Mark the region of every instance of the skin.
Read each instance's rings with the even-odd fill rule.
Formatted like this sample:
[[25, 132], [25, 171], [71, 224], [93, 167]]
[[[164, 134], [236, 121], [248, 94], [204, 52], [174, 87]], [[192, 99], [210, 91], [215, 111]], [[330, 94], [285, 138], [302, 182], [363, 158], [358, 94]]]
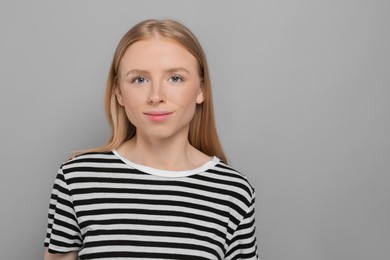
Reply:
[[[136, 126], [137, 135], [121, 145], [117, 150], [121, 155], [133, 162], [158, 169], [176, 171], [193, 169], [209, 161], [210, 157], [191, 146], [188, 140], [189, 124], [194, 115], [196, 105], [203, 103], [202, 81], [199, 75], [199, 68], [196, 58], [177, 42], [157, 36], [152, 38], [134, 43], [128, 48], [121, 60], [119, 68], [119, 81], [116, 90], [117, 101], [125, 108], [128, 119]], [[44, 260], [78, 260], [77, 251], [65, 254], [50, 254], [45, 250]], [[155, 114], [162, 111], [170, 114], [165, 118]]]
[[[202, 81], [199, 75], [199, 68], [196, 58], [177, 42], [158, 36], [149, 39], [137, 42], [129, 47], [122, 58], [119, 68], [119, 81], [116, 91], [118, 101], [125, 109], [128, 118], [138, 130], [136, 136], [119, 147], [117, 151], [123, 156], [136, 163], [163, 170], [187, 170], [195, 168], [211, 159], [190, 145], [188, 139], [189, 125], [194, 115], [196, 105], [203, 103]], [[171, 113], [166, 120], [153, 121], [146, 113], [153, 113], [162, 111]]]
[[77, 252], [73, 252], [64, 254], [54, 254], [48, 253], [47, 249], [45, 249], [44, 258], [44, 260], [76, 260], [78, 259], [78, 255]]

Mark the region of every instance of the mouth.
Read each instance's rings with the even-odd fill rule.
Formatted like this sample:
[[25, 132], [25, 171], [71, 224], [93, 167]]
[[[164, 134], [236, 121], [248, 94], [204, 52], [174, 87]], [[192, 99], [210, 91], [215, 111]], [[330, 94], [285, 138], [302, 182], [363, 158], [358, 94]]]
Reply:
[[152, 111], [150, 112], [145, 112], [144, 114], [148, 119], [152, 121], [159, 122], [163, 121], [169, 118], [173, 113], [174, 112], [160, 111]]

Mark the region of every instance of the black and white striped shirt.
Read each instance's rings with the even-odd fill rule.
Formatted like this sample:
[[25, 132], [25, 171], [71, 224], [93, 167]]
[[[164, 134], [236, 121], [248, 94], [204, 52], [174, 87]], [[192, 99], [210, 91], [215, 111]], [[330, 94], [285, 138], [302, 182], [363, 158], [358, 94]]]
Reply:
[[49, 210], [47, 235], [45, 245], [51, 253], [65, 253], [78, 250], [80, 259], [177, 259], [183, 260], [194, 259], [258, 259], [255, 231], [255, 193], [245, 176], [231, 168], [215, 157], [201, 167], [188, 171], [163, 171], [132, 163], [121, 156], [115, 151], [104, 153], [90, 153], [79, 156], [64, 163], [60, 169], [53, 187]]

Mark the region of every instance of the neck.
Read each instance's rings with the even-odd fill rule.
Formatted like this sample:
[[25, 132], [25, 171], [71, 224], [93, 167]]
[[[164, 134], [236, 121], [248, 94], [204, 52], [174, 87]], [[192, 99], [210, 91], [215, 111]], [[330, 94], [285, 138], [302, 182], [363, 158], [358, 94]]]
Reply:
[[168, 138], [164, 139], [156, 138], [149, 138], [141, 135], [137, 135], [119, 147], [118, 152], [127, 159], [135, 163], [158, 169], [176, 171], [194, 169], [211, 159], [193, 147], [189, 142], [187, 136], [180, 138]]

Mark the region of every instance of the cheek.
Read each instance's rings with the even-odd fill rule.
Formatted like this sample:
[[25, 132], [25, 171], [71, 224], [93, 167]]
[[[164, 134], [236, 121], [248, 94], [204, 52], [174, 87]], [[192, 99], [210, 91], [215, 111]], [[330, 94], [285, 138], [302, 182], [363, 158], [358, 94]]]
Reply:
[[141, 120], [140, 119], [136, 112], [136, 110], [132, 107], [128, 105], [124, 106], [125, 113], [128, 121], [133, 125], [136, 127], [138, 127], [140, 123]]
[[137, 116], [137, 111], [139, 110], [139, 106], [142, 105], [142, 99], [139, 95], [135, 95], [129, 91], [122, 91], [122, 99], [123, 107], [127, 116], [128, 120], [134, 125], [136, 126], [138, 121]]
[[140, 91], [131, 91], [131, 89], [125, 89], [127, 90], [122, 90], [122, 94], [123, 104], [125, 107], [131, 107], [133, 108], [143, 103], [145, 99], [145, 94]]
[[174, 90], [170, 91], [170, 93], [167, 93], [172, 101], [173, 99], [177, 105], [184, 107], [191, 107], [196, 105], [196, 102], [199, 90], [198, 90], [194, 88], [190, 88], [192, 89], [184, 89], [180, 91]]

